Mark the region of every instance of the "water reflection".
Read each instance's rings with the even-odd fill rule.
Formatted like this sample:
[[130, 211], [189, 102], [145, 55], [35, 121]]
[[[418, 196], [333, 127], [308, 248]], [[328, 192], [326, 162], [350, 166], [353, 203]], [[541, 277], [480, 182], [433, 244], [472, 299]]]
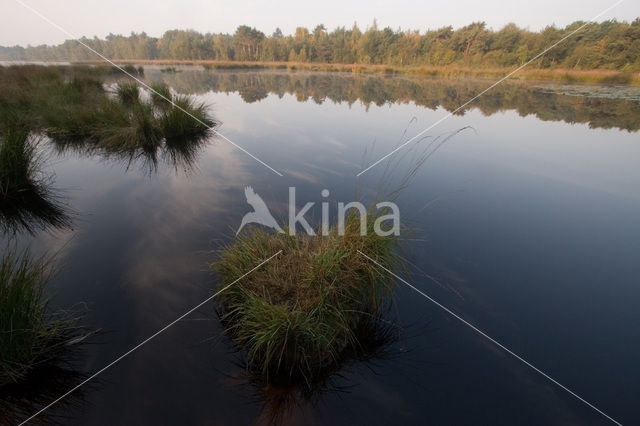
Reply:
[[[636, 135], [518, 117], [514, 112], [487, 118], [476, 111], [450, 120], [455, 129], [471, 123], [479, 132], [464, 132], [428, 161], [414, 186], [399, 200], [417, 232], [407, 244], [407, 256], [413, 265], [440, 279], [442, 286], [414, 274], [410, 281], [495, 335], [562, 380], [630, 423], [637, 415], [638, 386], [620, 387], [640, 353], [636, 328], [623, 326], [638, 320], [637, 299], [638, 184]], [[199, 174], [163, 173], [163, 165], [171, 166], [163, 147], [156, 149], [159, 172], [151, 178], [110, 167], [110, 161], [149, 171], [143, 155], [123, 158], [96, 151], [73, 152], [55, 164], [57, 187], [74, 189], [73, 206], [84, 213], [64, 268], [54, 284], [57, 306], [65, 307], [84, 300], [90, 305], [89, 328], [110, 330], [108, 346], [87, 345], [84, 372], [96, 371], [213, 293], [207, 266], [220, 242], [232, 238], [246, 207], [241, 188], [249, 184], [284, 216], [288, 185], [299, 187], [301, 200], [319, 202], [320, 189], [330, 188], [335, 201], [353, 198], [353, 175], [361, 169], [363, 148], [381, 140], [372, 161], [392, 150], [400, 132], [413, 115], [419, 116], [418, 131], [435, 121], [435, 113], [410, 105], [418, 99], [426, 106], [440, 105], [439, 92], [455, 107], [468, 94], [455, 91], [481, 87], [483, 83], [425, 81], [403, 77], [285, 74], [186, 71], [159, 75], [180, 91], [219, 91], [202, 97], [216, 106], [215, 113], [225, 125], [223, 133], [287, 175], [282, 180], [227, 143], [204, 144], [195, 155]], [[342, 374], [367, 370], [367, 363], [356, 362], [312, 385], [266, 384], [233, 364], [226, 345], [198, 344], [222, 333], [209, 306], [189, 321], [183, 321], [103, 376], [108, 385], [96, 392], [86, 391], [87, 407], [56, 410], [79, 424], [135, 424], [139, 423], [248, 424], [282, 418], [282, 423], [371, 424], [519, 424], [600, 424], [602, 419], [511, 359], [401, 288], [396, 298], [403, 324], [431, 321], [430, 334], [402, 335], [402, 345], [415, 347], [410, 356], [398, 357], [398, 365], [382, 361], [369, 376], [358, 376], [352, 393], [342, 387]], [[475, 106], [486, 113], [515, 108], [521, 116], [529, 109], [543, 119], [586, 122], [637, 129], [637, 106], [615, 101], [539, 92], [529, 84], [512, 82], [513, 92], [498, 92]], [[434, 85], [434, 96], [420, 93], [420, 85]], [[393, 100], [406, 105], [365, 106]], [[40, 235], [37, 245], [51, 247], [52, 243]], [[278, 80], [273, 92], [264, 81]]]
[[25, 231], [34, 235], [37, 231], [53, 228], [70, 228], [72, 223], [72, 216], [61, 194], [48, 182], [39, 182], [31, 185], [20, 193], [20, 196], [9, 201], [4, 199], [0, 201], [0, 232], [6, 235], [13, 235]]
[[[126, 169], [139, 169], [150, 175], [157, 173], [162, 165], [189, 173], [195, 168], [199, 157], [212, 139], [209, 128], [194, 132], [173, 109], [166, 108], [163, 115], [155, 116], [152, 110], [147, 118], [154, 117], [162, 121], [165, 129], [178, 131], [167, 132], [144, 143], [132, 143], [125, 132], [110, 139], [110, 145], [92, 135], [50, 132], [50, 127], [26, 123], [7, 125], [4, 119], [0, 128], [0, 223], [0, 236], [25, 247], [37, 246], [37, 250], [47, 252], [46, 244], [41, 244], [44, 234], [37, 231], [70, 230], [73, 223], [80, 215], [73, 212], [67, 194], [59, 190], [55, 174], [46, 170], [70, 159], [74, 162], [93, 162], [91, 173], [98, 174], [97, 162], [103, 162], [124, 165]], [[0, 386], [0, 424], [15, 424], [24, 420], [80, 383], [84, 377], [78, 372], [85, 359], [75, 359], [70, 349], [51, 356], [19, 382]], [[38, 422], [57, 423], [61, 412], [78, 411], [76, 404], [92, 386], [84, 387], [61, 400], [54, 408], [39, 415]], [[102, 279], [107, 277], [94, 270], [80, 278], [86, 285], [88, 275]], [[65, 309], [88, 299], [75, 296], [69, 304], [59, 303]], [[189, 98], [176, 98], [176, 102], [184, 109], [191, 105]], [[94, 260], [108, 265], [108, 269], [114, 267], [101, 257], [92, 256]], [[47, 311], [57, 312], [48, 299], [45, 303]], [[86, 219], [89, 212], [83, 210], [80, 219]], [[203, 105], [193, 108], [198, 112], [207, 108]], [[73, 259], [65, 259], [64, 266], [73, 263]], [[93, 123], [88, 120], [81, 124], [91, 127]], [[66, 117], [65, 113], [56, 110], [57, 116]], [[48, 294], [56, 291], [47, 287]], [[87, 180], [81, 180], [82, 185], [87, 185]], [[103, 245], [106, 239], [102, 239], [98, 244]], [[153, 265], [148, 270], [158, 270]], [[107, 120], [106, 129], [112, 123]], [[32, 93], [25, 89], [22, 94]], [[46, 232], [50, 237], [54, 232]], [[91, 327], [95, 331], [101, 327]]]
[[211, 140], [211, 135], [177, 139], [164, 139], [153, 145], [141, 147], [111, 149], [108, 147], [97, 145], [87, 140], [76, 142], [52, 139], [52, 143], [59, 154], [69, 154], [99, 158], [110, 163], [123, 165], [127, 169], [138, 169], [151, 174], [156, 172], [161, 164], [167, 165], [178, 171], [191, 172], [195, 166], [199, 156]]
[[[292, 94], [301, 102], [311, 100], [319, 105], [328, 100], [338, 103], [346, 102], [350, 105], [358, 100], [367, 106], [412, 102], [433, 110], [441, 106], [451, 112], [483, 91], [492, 82], [479, 80], [447, 80], [412, 77], [391, 77], [354, 75], [340, 73], [268, 72], [220, 72], [191, 70], [171, 75], [149, 72], [148, 77], [155, 80], [163, 80], [179, 91], [189, 93], [201, 93], [209, 91], [230, 93], [237, 92], [245, 102], [250, 103], [265, 99], [271, 92], [281, 97], [285, 94]], [[456, 114], [462, 115], [468, 110], [476, 108], [486, 115], [491, 115], [501, 111], [514, 110], [521, 116], [534, 115], [543, 121], [563, 121], [569, 123], [587, 123], [593, 128], [616, 128], [632, 131], [640, 130], [640, 96], [636, 88], [621, 86], [579, 86], [570, 90], [565, 85], [558, 89], [551, 85], [538, 86], [529, 82], [510, 81], [502, 83]], [[569, 95], [577, 92], [581, 96]]]
[[[85, 376], [77, 371], [77, 369], [70, 366], [58, 365], [44, 365], [31, 372], [25, 380], [15, 384], [10, 384], [0, 387], [0, 424], [18, 424], [36, 413], [42, 408], [70, 390], [83, 380]], [[81, 406], [86, 393], [96, 388], [96, 381], [84, 387], [80, 388], [59, 402], [59, 408], [73, 409]], [[42, 412], [36, 420], [42, 424], [63, 424], [65, 418], [51, 410]]]
[[[354, 332], [359, 338], [360, 346], [358, 350], [345, 354], [340, 363], [334, 364], [313, 377], [293, 379], [284, 375], [270, 377], [268, 381], [258, 372], [254, 372], [245, 369], [242, 375], [230, 377], [230, 384], [249, 388], [252, 398], [261, 408], [256, 423], [261, 425], [284, 424], [291, 424], [292, 420], [322, 402], [323, 398], [329, 394], [341, 394], [349, 392], [360, 384], [348, 377], [348, 366], [354, 363], [364, 364], [375, 373], [376, 363], [383, 360], [388, 361], [398, 354], [391, 348], [399, 341], [401, 328], [394, 322], [387, 319], [386, 315], [361, 321]], [[241, 358], [236, 364], [242, 368], [247, 364]], [[242, 354], [243, 348], [238, 348], [238, 354]]]
[[3, 126], [0, 136], [0, 230], [3, 234], [14, 235], [22, 231], [34, 234], [37, 230], [51, 228], [68, 228], [71, 224], [71, 218], [60, 193], [55, 189], [53, 176], [46, 174], [44, 168], [46, 162], [41, 152], [41, 139], [29, 134], [26, 129]]
[[[6, 196], [0, 197], [0, 232], [10, 236], [25, 231], [33, 235], [39, 230], [56, 229], [71, 229], [75, 214], [69, 205], [66, 195], [56, 188], [54, 176], [46, 176], [41, 169], [38, 159], [31, 157], [29, 167], [37, 169], [37, 178], [31, 178], [17, 190]], [[149, 174], [156, 173], [160, 164], [168, 165], [176, 171], [190, 173], [195, 167], [198, 158], [212, 138], [208, 137], [194, 137], [187, 139], [167, 139], [152, 147], [111, 150], [103, 147], [98, 147], [88, 141], [83, 141], [71, 143], [54, 139], [50, 140], [58, 154], [63, 155], [68, 154], [99, 158], [110, 163], [123, 165], [127, 169], [137, 169]]]

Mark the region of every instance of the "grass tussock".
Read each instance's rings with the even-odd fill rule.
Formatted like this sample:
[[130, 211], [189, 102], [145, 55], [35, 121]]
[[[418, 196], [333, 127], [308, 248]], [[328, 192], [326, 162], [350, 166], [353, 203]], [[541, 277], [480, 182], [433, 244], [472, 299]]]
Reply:
[[376, 266], [357, 252], [361, 251], [392, 267], [399, 267], [401, 263], [395, 253], [397, 238], [377, 236], [373, 231], [373, 223], [378, 212], [368, 212], [366, 236], [360, 234], [360, 217], [355, 214], [347, 216], [344, 235], [340, 237], [336, 226], [332, 227], [327, 236], [272, 234], [256, 229], [240, 235], [234, 244], [223, 249], [218, 260], [211, 266], [221, 277], [221, 288], [281, 249], [280, 255], [222, 293], [219, 300], [222, 318], [227, 334], [246, 352], [248, 367], [266, 377], [303, 378], [308, 384], [345, 361], [366, 352], [379, 328], [370, 324], [381, 324], [381, 316], [388, 308], [393, 289], [391, 280], [377, 270]]
[[160, 83], [151, 84], [151, 99], [153, 103], [157, 108], [161, 108], [163, 109], [167, 108], [171, 105], [170, 101], [173, 97], [171, 92], [169, 88], [166, 84]]
[[19, 253], [10, 248], [0, 261], [0, 386], [20, 381], [35, 367], [51, 361], [69, 345], [79, 338], [75, 319], [66, 314], [51, 315], [48, 311], [48, 301], [44, 293], [45, 287], [53, 275], [54, 271], [51, 258], [33, 258], [26, 251]]
[[35, 154], [35, 148], [33, 144], [28, 143], [28, 134], [27, 130], [18, 128], [12, 128], [5, 131], [0, 140], [0, 199], [8, 201], [19, 197], [31, 187], [36, 177], [37, 169], [37, 165], [34, 160]]
[[16, 126], [6, 127], [0, 136], [0, 231], [11, 234], [20, 229], [25, 229], [33, 233], [36, 228], [43, 229], [48, 226], [59, 227], [69, 227], [71, 223], [70, 218], [51, 186], [51, 178], [44, 175], [42, 171], [42, 161], [37, 149], [37, 141], [30, 137], [26, 129]]
[[116, 87], [116, 91], [118, 98], [123, 105], [130, 106], [134, 105], [139, 103], [139, 90], [138, 85], [134, 82], [130, 82], [119, 82]]
[[[182, 95], [173, 96], [173, 105], [164, 106], [163, 99], [154, 101], [154, 104], [159, 106], [163, 110], [160, 119], [160, 126], [164, 136], [167, 140], [172, 142], [185, 137], [197, 137], [208, 132], [213, 123], [208, 114], [207, 109], [205, 104], [196, 104], [190, 97]], [[189, 112], [186, 115], [185, 111]]]

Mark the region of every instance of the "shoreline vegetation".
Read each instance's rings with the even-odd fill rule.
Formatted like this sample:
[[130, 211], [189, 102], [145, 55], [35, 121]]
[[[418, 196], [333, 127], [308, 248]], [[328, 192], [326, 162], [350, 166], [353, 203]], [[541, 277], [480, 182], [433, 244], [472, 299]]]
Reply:
[[[0, 67], [0, 132], [7, 132], [9, 128], [18, 126], [28, 134], [42, 137], [58, 151], [73, 150], [89, 155], [98, 155], [108, 158], [125, 160], [130, 163], [140, 159], [145, 160], [151, 168], [155, 168], [159, 156], [170, 161], [177, 167], [187, 167], [194, 161], [197, 148], [207, 141], [217, 123], [209, 112], [207, 105], [195, 101], [190, 96], [173, 93], [167, 85], [158, 83], [151, 86], [156, 93], [147, 90], [134, 83], [119, 79], [121, 72], [114, 67], [83, 67], [26, 65], [18, 66]], [[142, 67], [125, 66], [126, 71], [132, 74], [143, 75]]]
[[44, 160], [38, 151], [38, 145], [40, 141], [30, 137], [27, 130], [7, 125], [0, 133], [0, 232], [12, 236], [20, 230], [25, 230], [32, 234], [38, 229], [45, 229], [50, 226], [57, 228], [71, 228], [71, 217], [67, 212], [60, 198], [52, 186], [53, 177], [45, 175], [42, 169]]
[[[186, 167], [194, 162], [199, 148], [207, 141], [216, 122], [205, 104], [196, 102], [192, 97], [175, 93], [166, 85], [157, 83], [152, 86], [156, 93], [147, 91], [133, 82], [116, 79], [114, 67], [51, 67], [28, 65], [0, 67], [0, 233], [10, 241], [22, 231], [32, 234], [38, 229], [71, 227], [71, 219], [60, 196], [53, 188], [54, 178], [45, 174], [44, 167], [48, 153], [69, 151], [131, 161], [141, 159], [153, 166], [161, 156], [176, 167]], [[50, 309], [47, 287], [58, 268], [54, 265], [55, 256], [34, 257], [27, 249], [19, 251], [16, 242], [6, 244], [0, 253], [0, 412], [7, 399], [5, 391], [10, 393], [40, 376], [59, 370], [70, 350], [87, 337], [79, 325], [81, 318], [76, 310], [56, 311]], [[143, 68], [127, 67], [129, 73], [142, 75]], [[13, 407], [5, 414], [10, 418], [16, 414]], [[0, 423], [5, 415], [1, 412]]]
[[[514, 68], [498, 67], [428, 66], [400, 66], [298, 62], [260, 62], [205, 60], [188, 60], [140, 59], [138, 60], [113, 60], [120, 66], [151, 65], [165, 65], [170, 67], [163, 69], [169, 72], [178, 72], [179, 70], [170, 66], [200, 66], [206, 69], [218, 70], [277, 70], [323, 72], [338, 72], [360, 74], [406, 75], [446, 78], [464, 78], [499, 79], [511, 72]], [[524, 68], [508, 78], [514, 80], [553, 81], [565, 83], [591, 83], [640, 85], [640, 72], [628, 72], [616, 70], [595, 69], [591, 70]], [[69, 63], [75, 65], [103, 65], [105, 61], [78, 61]]]

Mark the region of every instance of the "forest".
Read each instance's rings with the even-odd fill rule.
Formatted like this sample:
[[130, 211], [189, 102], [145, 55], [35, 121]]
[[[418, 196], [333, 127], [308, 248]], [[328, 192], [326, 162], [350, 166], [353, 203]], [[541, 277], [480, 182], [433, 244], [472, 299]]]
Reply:
[[[278, 28], [270, 35], [245, 25], [239, 26], [234, 34], [210, 33], [203, 34], [192, 30], [169, 30], [158, 39], [143, 33], [132, 33], [128, 36], [110, 34], [105, 39], [84, 37], [81, 41], [112, 60], [204, 60], [258, 62], [280, 62], [385, 65], [397, 67], [438, 66], [511, 67], [520, 65], [586, 23], [578, 21], [563, 28], [549, 26], [538, 32], [520, 28], [514, 24], [509, 24], [498, 30], [489, 29], [485, 22], [478, 22], [456, 29], [450, 26], [426, 31], [379, 28], [375, 21], [363, 31], [355, 23], [351, 29], [340, 27], [330, 31], [323, 25], [318, 25], [311, 31], [299, 26], [294, 34], [286, 35]], [[629, 23], [612, 20], [589, 24], [531, 64], [533, 68], [551, 69], [640, 71], [640, 17]], [[56, 46], [0, 47], [0, 60], [40, 60], [85, 61], [96, 60], [95, 55], [73, 39]]]

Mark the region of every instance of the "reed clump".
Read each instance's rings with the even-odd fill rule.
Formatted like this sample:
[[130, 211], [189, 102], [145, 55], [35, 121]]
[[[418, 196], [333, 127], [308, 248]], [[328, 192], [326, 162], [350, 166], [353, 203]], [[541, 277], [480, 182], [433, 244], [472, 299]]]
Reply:
[[0, 386], [18, 382], [26, 377], [28, 373], [36, 367], [52, 361], [70, 345], [81, 340], [76, 318], [67, 313], [50, 314], [47, 300], [44, 292], [45, 288], [55, 272], [51, 258], [33, 258], [27, 251], [19, 252], [14, 249], [8, 249], [6, 254], [0, 259]]
[[55, 191], [51, 187], [50, 177], [46, 176], [43, 171], [43, 161], [38, 151], [37, 140], [30, 136], [27, 130], [19, 126], [13, 125], [9, 126], [5, 125], [0, 135], [0, 232], [12, 234], [23, 228], [32, 233], [38, 228], [43, 229], [49, 226], [61, 228], [70, 226], [71, 220]]
[[36, 155], [34, 145], [28, 142], [28, 130], [17, 128], [7, 128], [0, 137], [0, 203], [7, 203], [21, 197], [23, 193], [28, 192], [32, 189], [36, 180], [37, 168], [37, 163], [33, 160]]
[[267, 258], [281, 250], [281, 254], [220, 294], [219, 301], [221, 316], [227, 334], [246, 354], [248, 367], [266, 378], [302, 379], [310, 384], [328, 371], [332, 371], [346, 359], [352, 359], [367, 351], [376, 334], [388, 326], [382, 320], [383, 313], [388, 309], [393, 287], [388, 275], [381, 274], [374, 264], [359, 253], [363, 252], [392, 268], [402, 266], [396, 254], [397, 238], [380, 236], [373, 232], [373, 222], [378, 213], [371, 211], [367, 214], [367, 234], [361, 235], [359, 214], [347, 215], [344, 235], [340, 235], [334, 225], [326, 236], [292, 235], [281, 233], [270, 234], [259, 229], [241, 234], [235, 243], [223, 249], [211, 268], [221, 276], [219, 288], [223, 288]]

